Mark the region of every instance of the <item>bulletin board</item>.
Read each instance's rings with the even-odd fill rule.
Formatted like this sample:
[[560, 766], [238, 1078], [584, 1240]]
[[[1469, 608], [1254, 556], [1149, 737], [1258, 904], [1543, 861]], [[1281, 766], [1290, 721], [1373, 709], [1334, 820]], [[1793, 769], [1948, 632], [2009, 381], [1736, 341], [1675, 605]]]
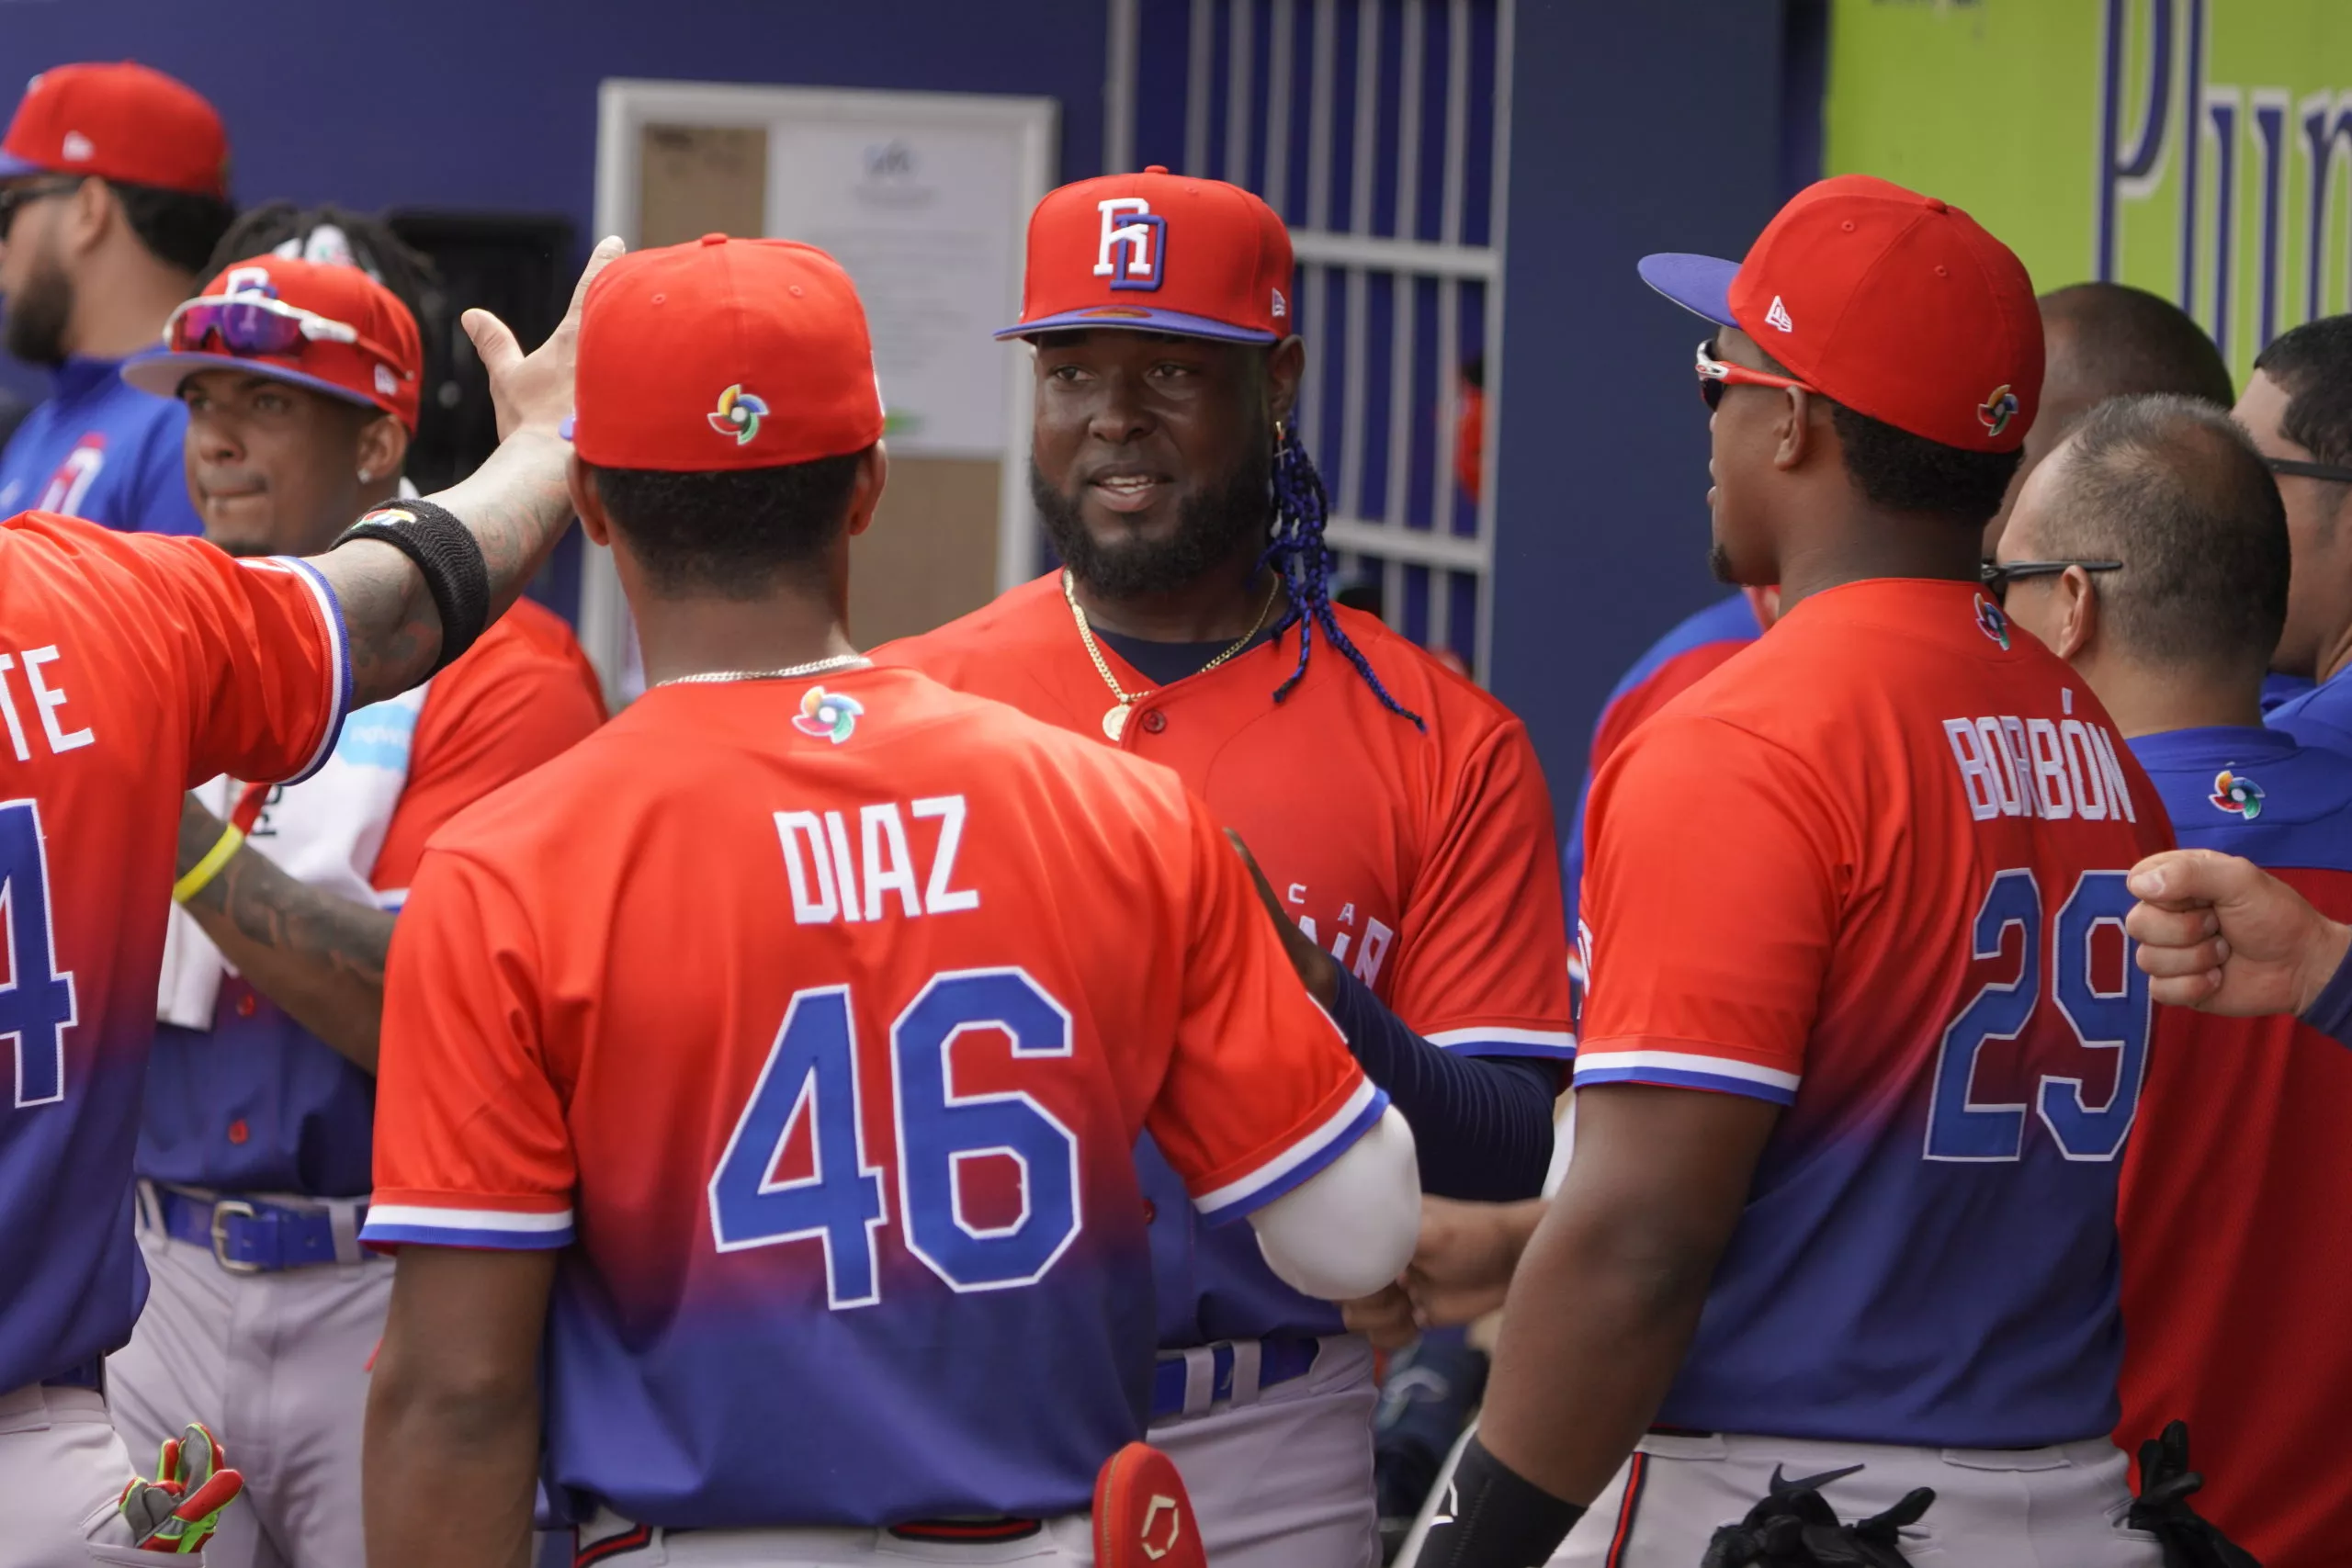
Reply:
[[[862, 647], [928, 629], [971, 609], [1035, 571], [1037, 527], [1026, 484], [1031, 402], [1027, 355], [989, 334], [1018, 317], [1026, 220], [1051, 179], [1059, 116], [1050, 98], [608, 80], [601, 86], [596, 229], [639, 248], [687, 242], [709, 232], [790, 238], [822, 246], [849, 271], [867, 311], [885, 406], [890, 479], [873, 526], [853, 545], [852, 635]], [[637, 694], [633, 640], [607, 551], [591, 549], [583, 576], [581, 636], [616, 706]]]

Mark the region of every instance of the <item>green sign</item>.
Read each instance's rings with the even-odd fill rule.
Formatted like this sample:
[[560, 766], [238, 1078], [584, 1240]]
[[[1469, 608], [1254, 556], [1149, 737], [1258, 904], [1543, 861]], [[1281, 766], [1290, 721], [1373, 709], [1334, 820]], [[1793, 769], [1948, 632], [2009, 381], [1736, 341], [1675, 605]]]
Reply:
[[2289, 326], [2352, 309], [2352, 0], [1833, 0], [1824, 153], [1828, 172], [1875, 174], [1962, 206], [2021, 254], [2040, 290], [2095, 277], [2132, 283], [2180, 301], [2214, 337], [2242, 379], [2259, 347]]

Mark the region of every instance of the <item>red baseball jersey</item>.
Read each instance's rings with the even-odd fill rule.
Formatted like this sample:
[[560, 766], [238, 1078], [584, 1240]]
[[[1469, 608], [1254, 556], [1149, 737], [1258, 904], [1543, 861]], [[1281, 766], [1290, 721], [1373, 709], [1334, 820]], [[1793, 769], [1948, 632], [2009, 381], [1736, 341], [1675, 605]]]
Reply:
[[[2352, 1210], [2352, 1052], [2291, 1017], [2229, 1019], [2168, 1007], [2158, 1009], [2157, 1046], [2123, 1174], [2120, 1212], [2126, 1345], [2116, 1439], [2130, 1453], [2176, 1418], [2188, 1422], [2191, 1461], [2209, 1479], [2193, 1502], [2267, 1568], [2332, 1568], [2344, 1561], [2352, 1511], [2352, 1470], [2332, 1459], [2352, 1394], [2352, 1359], [2343, 1350], [2346, 1214]], [[2211, 728], [2147, 734], [2132, 743], [2165, 804], [2182, 845], [2246, 857], [2280, 876], [2332, 919], [2352, 919], [2352, 764], [2277, 728]]]
[[116, 534], [85, 523], [30, 513], [0, 525], [0, 1092], [13, 1091], [0, 1113], [0, 1247], [8, 1283], [0, 1290], [0, 1388], [13, 1389], [62, 1373], [126, 1342], [147, 1290], [131, 1224], [132, 1167], [184, 790], [220, 773], [273, 780], [312, 769], [330, 752], [351, 690], [340, 613], [323, 579], [300, 561], [238, 561], [195, 539]]
[[[1462, 1054], [1566, 1060], [1573, 1055], [1566, 934], [1550, 797], [1524, 727], [1503, 705], [1370, 615], [1339, 606], [1334, 613], [1388, 691], [1427, 728], [1391, 713], [1348, 660], [1319, 641], [1302, 681], [1278, 706], [1271, 695], [1297, 664], [1296, 627], [1215, 669], [1158, 687], [1105, 645], [1101, 651], [1124, 690], [1150, 692], [1125, 724], [1118, 748], [1170, 766], [1248, 843], [1295, 919], [1419, 1034]], [[880, 649], [876, 660], [917, 667], [957, 689], [997, 699], [1103, 745], [1102, 716], [1114, 699], [1082, 645], [1057, 574], [1031, 581], [937, 631]], [[1147, 1147], [1147, 1181], [1159, 1217], [1153, 1229], [1164, 1345], [1178, 1347], [1279, 1333], [1337, 1334], [1338, 1310], [1294, 1292], [1272, 1277], [1247, 1236], [1194, 1235]]]
[[1211, 1221], [1240, 1217], [1319, 1171], [1377, 1120], [1385, 1103], [1297, 981], [1240, 860], [1176, 777], [898, 669], [799, 681], [661, 687], [572, 750], [461, 815], [428, 848], [395, 939], [384, 1026], [370, 1244], [571, 1248], [561, 1262], [548, 1331], [547, 1440], [555, 1480], [639, 1521], [692, 1527], [866, 1524], [991, 1513], [1039, 1517], [1085, 1509], [1101, 1461], [1140, 1433], [1153, 1330], [1144, 1213], [1131, 1149], [1148, 1125]]
[[2085, 684], [1967, 582], [1869, 580], [1808, 596], [1748, 650], [1690, 689], [1629, 736], [1596, 782], [1584, 899], [1589, 975], [1577, 1088], [1631, 1082], [1757, 1097], [1782, 1106], [1690, 1353], [1657, 1418], [1674, 1427], [1909, 1445], [2020, 1448], [2098, 1436], [2112, 1427], [2120, 1340], [2115, 1212], [2119, 1158], [2136, 1111], [2148, 1054], [2151, 998], [2122, 936], [2128, 868], [2171, 840], [2161, 803]]

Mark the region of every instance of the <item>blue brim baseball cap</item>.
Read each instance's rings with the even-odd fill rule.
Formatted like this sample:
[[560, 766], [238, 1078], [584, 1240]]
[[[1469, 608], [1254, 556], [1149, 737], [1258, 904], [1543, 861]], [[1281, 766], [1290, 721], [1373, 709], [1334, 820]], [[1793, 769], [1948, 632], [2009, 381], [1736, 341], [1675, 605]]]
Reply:
[[166, 398], [176, 398], [187, 377], [203, 371], [234, 371], [301, 388], [346, 403], [387, 412], [379, 404], [341, 385], [265, 359], [200, 353], [159, 351], [136, 356], [123, 363], [119, 373], [123, 381], [138, 389]]
[[0, 151], [0, 180], [51, 173], [47, 167]]
[[1730, 311], [1729, 289], [1739, 269], [1739, 264], [1719, 258], [1687, 253], [1660, 253], [1643, 257], [1636, 265], [1640, 277], [1652, 288], [1688, 310], [1721, 326], [1736, 328], [1740, 325]]
[[1000, 329], [993, 335], [998, 339], [1027, 338], [1052, 332], [1108, 329], [1148, 332], [1265, 345], [1278, 341], [1278, 334], [1236, 325], [1204, 316], [1154, 308], [1114, 305], [1080, 308]]

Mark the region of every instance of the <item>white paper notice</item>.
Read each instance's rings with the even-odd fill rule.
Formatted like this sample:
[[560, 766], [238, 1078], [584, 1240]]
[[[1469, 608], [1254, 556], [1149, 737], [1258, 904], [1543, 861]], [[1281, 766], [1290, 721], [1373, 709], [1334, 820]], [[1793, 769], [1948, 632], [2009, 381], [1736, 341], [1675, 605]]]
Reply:
[[819, 245], [838, 259], [854, 280], [870, 323], [892, 449], [909, 454], [998, 457], [1005, 452], [1008, 384], [1004, 357], [1018, 351], [991, 338], [992, 331], [1017, 319], [1025, 213], [1023, 129], [1012, 124], [912, 124], [881, 114], [822, 125], [777, 123], [769, 152], [769, 232]]

